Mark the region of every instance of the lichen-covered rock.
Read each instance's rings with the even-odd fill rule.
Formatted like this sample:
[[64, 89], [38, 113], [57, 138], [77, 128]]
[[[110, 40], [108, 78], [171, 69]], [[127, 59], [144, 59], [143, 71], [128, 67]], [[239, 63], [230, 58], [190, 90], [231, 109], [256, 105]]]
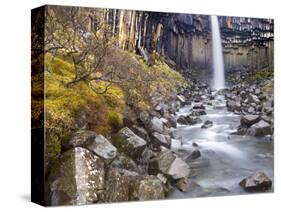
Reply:
[[127, 127], [123, 128], [114, 136], [113, 144], [122, 152], [123, 152], [134, 159], [138, 158], [142, 153], [146, 147], [147, 143], [145, 140], [138, 136], [132, 131]]
[[131, 178], [132, 176], [136, 176], [139, 174], [138, 173], [131, 171], [130, 171], [123, 169], [114, 168], [110, 168], [108, 171], [106, 179], [106, 185], [104, 193], [104, 197], [103, 202], [116, 202], [129, 201], [130, 199]]
[[258, 172], [242, 180], [239, 184], [242, 187], [247, 191], [262, 191], [269, 190], [272, 186], [272, 180], [263, 172]]
[[105, 161], [109, 162], [113, 160], [116, 157], [117, 151], [116, 147], [111, 144], [105, 137], [101, 135], [97, 135], [94, 140], [89, 144], [88, 144], [86, 148], [88, 149], [105, 160]]
[[99, 201], [99, 196], [100, 192], [104, 187], [104, 178], [105, 174], [104, 167], [104, 163], [102, 159], [92, 153], [88, 149], [77, 147], [62, 154], [56, 165], [54, 165], [51, 171], [47, 181], [47, 188], [49, 188], [48, 195], [48, 200], [50, 205], [77, 205], [88, 204]]
[[156, 177], [154, 176], [144, 176], [139, 178], [138, 178], [135, 180], [133, 180], [132, 187], [132, 191], [130, 199], [133, 200], [138, 200], [142, 201], [147, 200], [153, 200], [164, 199], [165, 197], [165, 193], [164, 188], [161, 181]]
[[120, 169], [124, 169], [135, 172], [139, 173], [140, 171], [139, 167], [137, 165], [131, 158], [127, 156], [122, 154], [118, 154], [110, 164], [111, 167]]
[[63, 142], [62, 143], [62, 147], [64, 151], [72, 148], [79, 147], [85, 147], [89, 144], [93, 142], [94, 142], [95, 139], [97, 135], [94, 131], [84, 130], [80, 130], [76, 132], [75, 133], [72, 138]]

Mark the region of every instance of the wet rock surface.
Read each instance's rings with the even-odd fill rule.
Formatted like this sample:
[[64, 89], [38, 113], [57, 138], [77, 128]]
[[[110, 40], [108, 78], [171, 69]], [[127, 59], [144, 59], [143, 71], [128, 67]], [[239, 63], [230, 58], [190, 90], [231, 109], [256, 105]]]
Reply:
[[262, 172], [258, 172], [242, 180], [239, 184], [242, 187], [247, 191], [253, 192], [264, 191], [271, 189], [272, 185], [272, 181], [266, 174]]

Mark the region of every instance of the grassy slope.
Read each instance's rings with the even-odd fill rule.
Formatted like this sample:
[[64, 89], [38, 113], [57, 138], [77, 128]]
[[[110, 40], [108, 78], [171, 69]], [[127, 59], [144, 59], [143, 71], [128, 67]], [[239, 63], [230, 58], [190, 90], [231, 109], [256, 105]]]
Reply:
[[[84, 127], [102, 134], [107, 134], [122, 127], [123, 116], [129, 109], [126, 105], [126, 99], [131, 98], [138, 98], [139, 100], [134, 107], [138, 107], [138, 110], [149, 110], [151, 106], [144, 90], [148, 85], [141, 83], [134, 87], [129, 83], [124, 83], [111, 87], [105, 95], [97, 94], [83, 81], [77, 83], [72, 87], [68, 88], [64, 85], [73, 79], [74, 75], [74, 68], [71, 63], [63, 59], [46, 54], [45, 59], [45, 106], [46, 116], [45, 125], [48, 129], [47, 146], [47, 161], [55, 159], [60, 152], [60, 143], [70, 132], [78, 129]], [[137, 69], [147, 77], [158, 80], [150, 82], [148, 88], [149, 92], [157, 92], [161, 89], [166, 95], [175, 90], [178, 85], [184, 83], [183, 77], [177, 72], [171, 69], [164, 63], [159, 61], [154, 66], [149, 66], [143, 62], [141, 58], [131, 53], [121, 51], [118, 57], [122, 58], [122, 62], [128, 63], [137, 61]], [[142, 75], [132, 76], [142, 78]], [[97, 86], [103, 86], [101, 83]], [[119, 67], [117, 64], [115, 68]]]

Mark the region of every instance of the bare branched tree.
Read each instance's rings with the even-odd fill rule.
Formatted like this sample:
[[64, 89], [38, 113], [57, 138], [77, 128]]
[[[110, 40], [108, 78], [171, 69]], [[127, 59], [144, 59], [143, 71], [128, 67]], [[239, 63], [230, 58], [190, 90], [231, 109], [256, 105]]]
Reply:
[[[94, 10], [83, 8], [83, 9], [76, 7], [53, 7], [47, 9], [47, 14], [45, 44], [45, 52], [48, 52], [54, 55], [62, 55], [70, 59], [74, 65], [75, 75], [74, 79], [66, 84], [67, 88], [80, 81], [83, 81], [89, 84], [92, 89], [97, 93], [105, 93], [110, 87], [117, 76], [112, 70], [108, 71], [105, 71], [104, 67], [104, 59], [112, 43], [112, 37], [111, 32], [104, 19], [103, 12], [102, 10]], [[105, 83], [104, 89], [101, 91], [96, 89], [94, 83], [98, 81], [101, 81]]]

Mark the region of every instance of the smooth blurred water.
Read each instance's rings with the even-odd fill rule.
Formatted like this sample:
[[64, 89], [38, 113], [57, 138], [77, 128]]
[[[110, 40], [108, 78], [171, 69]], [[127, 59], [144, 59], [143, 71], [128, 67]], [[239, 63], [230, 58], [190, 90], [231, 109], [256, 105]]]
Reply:
[[[189, 149], [194, 148], [192, 145], [193, 141], [199, 145], [198, 149], [201, 150], [202, 158], [209, 161], [209, 166], [200, 168], [191, 178], [203, 188], [193, 192], [187, 193], [182, 193], [178, 191], [173, 192], [170, 196], [170, 198], [227, 195], [242, 194], [246, 192], [240, 188], [239, 183], [242, 179], [258, 171], [264, 171], [273, 181], [273, 141], [271, 141], [269, 137], [259, 137], [231, 135], [231, 132], [234, 132], [240, 124], [240, 116], [227, 111], [221, 96], [212, 101], [221, 107], [206, 106], [207, 115], [199, 117], [204, 121], [207, 120], [213, 121], [213, 127], [205, 129], [201, 128], [202, 123], [190, 126], [178, 125], [177, 129], [174, 132], [175, 137], [182, 140], [182, 145], [178, 148]], [[188, 115], [192, 106], [186, 106], [179, 111], [178, 115]]]

